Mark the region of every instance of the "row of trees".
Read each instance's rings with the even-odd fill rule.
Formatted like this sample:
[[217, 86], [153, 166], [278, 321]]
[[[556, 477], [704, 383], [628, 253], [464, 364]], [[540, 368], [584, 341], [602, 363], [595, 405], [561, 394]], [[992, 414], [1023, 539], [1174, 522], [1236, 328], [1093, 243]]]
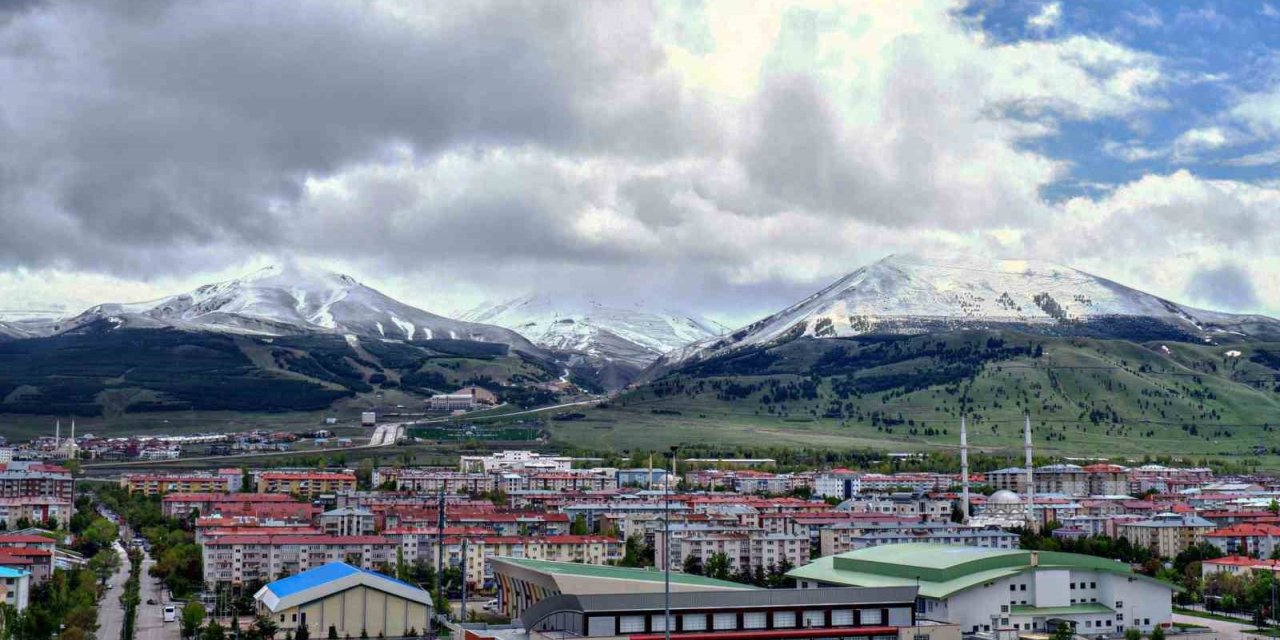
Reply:
[[795, 567], [789, 561], [785, 560], [766, 569], [762, 566], [751, 567], [743, 565], [735, 570], [728, 555], [722, 552], [718, 552], [709, 556], [705, 564], [700, 557], [693, 555], [686, 556], [682, 570], [687, 574], [704, 576], [717, 579], [742, 583], [767, 588], [794, 588], [794, 580], [784, 575]]
[[0, 605], [0, 616], [3, 620], [0, 635], [5, 640], [48, 640], [53, 637], [62, 640], [93, 640], [97, 628], [97, 602], [101, 592], [99, 584], [91, 571], [81, 566], [69, 569], [56, 571], [48, 581], [32, 588], [27, 608], [21, 612], [9, 605]]

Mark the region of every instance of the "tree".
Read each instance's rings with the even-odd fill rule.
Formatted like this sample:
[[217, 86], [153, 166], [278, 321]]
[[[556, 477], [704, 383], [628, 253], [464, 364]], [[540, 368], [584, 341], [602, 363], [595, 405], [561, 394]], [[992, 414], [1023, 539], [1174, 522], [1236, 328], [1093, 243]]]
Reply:
[[1150, 640], [1165, 640], [1165, 632], [1162, 626], [1157, 625], [1152, 631], [1150, 635]]
[[1073, 640], [1074, 636], [1074, 630], [1070, 623], [1058, 623], [1051, 637], [1051, 640]]
[[113, 548], [101, 548], [97, 553], [93, 555], [89, 562], [89, 567], [102, 585], [105, 585], [109, 579], [116, 571], [120, 565], [120, 558]]
[[268, 617], [260, 616], [254, 620], [254, 630], [265, 640], [272, 640], [278, 631], [278, 625]]
[[707, 563], [706, 574], [709, 577], [722, 580], [729, 580], [731, 576], [731, 565], [729, 557], [724, 552], [716, 552], [710, 556]]
[[194, 637], [202, 624], [206, 616], [206, 611], [203, 605], [199, 602], [193, 600], [184, 605], [180, 617], [180, 627], [183, 638], [190, 638]]
[[294, 634], [294, 640], [309, 640], [309, 630], [308, 625], [304, 624], [297, 627], [297, 628]]
[[589, 533], [587, 522], [585, 515], [579, 513], [575, 518], [571, 525], [570, 534], [575, 535], [585, 535]]
[[691, 554], [685, 557], [683, 565], [683, 572], [692, 575], [703, 575], [704, 569], [700, 557], [696, 555]]
[[328, 640], [338, 640], [339, 637], [337, 631], [336, 626], [330, 625], [328, 630], [328, 634], [327, 636]]
[[1280, 503], [1277, 499], [1273, 498], [1269, 503], [1267, 509], [1271, 514], [1275, 515], [1280, 514]]
[[1125, 630], [1124, 636], [1125, 640], [1141, 640], [1142, 636], [1141, 632], [1137, 628], [1133, 627], [1130, 627]]
[[226, 636], [225, 631], [221, 625], [215, 620], [212, 620], [201, 635], [201, 640], [225, 640]]

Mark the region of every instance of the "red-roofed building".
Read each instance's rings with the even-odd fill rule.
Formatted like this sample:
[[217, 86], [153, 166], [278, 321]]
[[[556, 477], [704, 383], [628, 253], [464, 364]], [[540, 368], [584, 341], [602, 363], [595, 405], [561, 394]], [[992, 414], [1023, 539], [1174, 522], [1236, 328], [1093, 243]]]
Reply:
[[53, 496], [28, 496], [22, 497], [0, 498], [0, 521], [6, 529], [17, 529], [22, 528], [19, 524], [24, 521], [33, 525], [53, 521], [63, 524], [69, 522], [73, 512], [73, 506], [71, 501]]
[[1217, 573], [1230, 573], [1234, 575], [1241, 575], [1257, 571], [1269, 571], [1275, 574], [1280, 574], [1280, 560], [1262, 560], [1248, 556], [1234, 555], [1208, 560], [1204, 560], [1201, 565], [1202, 577], [1206, 578]]
[[30, 573], [33, 585], [40, 585], [52, 576], [54, 552], [48, 549], [33, 547], [5, 547], [0, 549], [0, 566], [26, 571]]
[[1228, 555], [1252, 556], [1259, 558], [1270, 558], [1275, 550], [1277, 542], [1280, 537], [1280, 526], [1268, 524], [1241, 523], [1206, 533], [1203, 539]]
[[237, 505], [273, 503], [280, 504], [290, 503], [298, 504], [292, 496], [281, 494], [264, 494], [242, 493], [229, 494], [209, 493], [173, 493], [165, 495], [162, 499], [162, 512], [166, 517], [179, 518], [189, 517], [194, 512], [199, 516], [219, 512], [226, 514], [245, 515], [238, 511]]

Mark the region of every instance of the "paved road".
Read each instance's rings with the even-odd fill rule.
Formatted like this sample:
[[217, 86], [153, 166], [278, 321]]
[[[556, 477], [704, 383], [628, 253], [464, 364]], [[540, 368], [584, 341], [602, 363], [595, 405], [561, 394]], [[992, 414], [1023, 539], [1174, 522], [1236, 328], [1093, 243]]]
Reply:
[[108, 591], [99, 603], [98, 612], [98, 619], [99, 629], [96, 634], [98, 638], [105, 640], [115, 640], [120, 638], [123, 621], [123, 608], [120, 602], [120, 598], [123, 593], [123, 585], [127, 581], [130, 566], [126, 555], [120, 544], [116, 542], [114, 546], [116, 552], [121, 561], [116, 573], [108, 581]]
[[[163, 622], [163, 605], [166, 600], [159, 582], [150, 576], [149, 571], [156, 561], [146, 551], [141, 565], [140, 603], [138, 612], [135, 640], [177, 640], [180, 635], [180, 624], [176, 621], [168, 623]], [[111, 636], [100, 635], [103, 640], [110, 640]], [[147, 601], [156, 601], [157, 605], [147, 605]]]
[[1214, 640], [1242, 640], [1257, 637], [1241, 633], [1246, 629], [1253, 629], [1253, 624], [1229, 622], [1176, 613], [1173, 613], [1173, 619], [1174, 623], [1185, 623], [1208, 627], [1214, 631]]

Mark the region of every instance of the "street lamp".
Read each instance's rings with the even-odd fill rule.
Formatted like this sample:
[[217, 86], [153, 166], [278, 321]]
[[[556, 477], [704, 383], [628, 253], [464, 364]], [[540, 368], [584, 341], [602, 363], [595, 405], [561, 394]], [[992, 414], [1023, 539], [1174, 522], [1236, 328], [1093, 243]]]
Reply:
[[671, 559], [669, 519], [671, 480], [675, 475], [675, 470], [677, 446], [671, 445], [669, 454], [670, 463], [666, 480], [664, 484], [663, 538], [664, 560], [664, 640], [670, 640], [671, 636], [670, 585], [670, 571]]

